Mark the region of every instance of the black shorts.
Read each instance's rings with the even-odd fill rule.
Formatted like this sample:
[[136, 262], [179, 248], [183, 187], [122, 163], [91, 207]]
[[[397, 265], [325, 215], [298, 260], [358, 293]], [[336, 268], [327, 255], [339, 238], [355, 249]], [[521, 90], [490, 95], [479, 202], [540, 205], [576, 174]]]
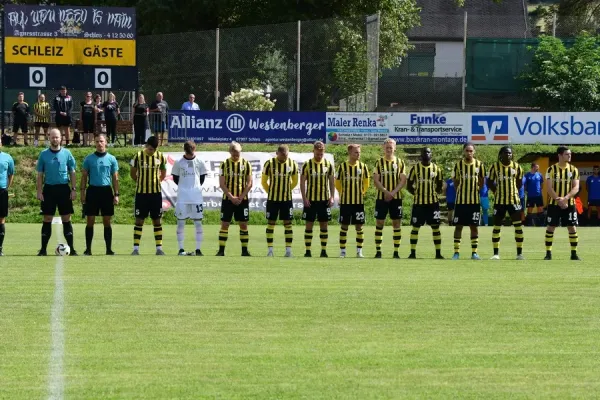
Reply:
[[247, 222], [249, 219], [249, 203], [247, 199], [242, 201], [239, 205], [235, 205], [228, 199], [223, 199], [221, 207], [221, 221], [230, 223], [234, 217], [236, 222]]
[[596, 200], [597, 199], [591, 199], [593, 200], [588, 200], [588, 206], [600, 207], [600, 199]]
[[27, 120], [19, 120], [15, 119], [13, 123], [13, 127], [12, 132], [14, 133], [18, 133], [19, 129], [24, 133], [28, 133], [28, 124]]
[[302, 218], [304, 221], [313, 222], [317, 220], [320, 222], [327, 222], [331, 221], [331, 209], [328, 201], [312, 201], [310, 207], [304, 207]]
[[73, 204], [71, 198], [71, 187], [67, 184], [61, 184], [59, 185], [44, 185], [43, 190], [44, 201], [41, 204], [41, 209], [42, 215], [55, 215], [57, 208], [60, 216], [74, 214]]
[[413, 205], [412, 210], [411, 220], [412, 226], [416, 227], [420, 227], [426, 224], [431, 226], [436, 225], [440, 225], [441, 221], [441, 214], [440, 210], [439, 203], [424, 205]]
[[134, 214], [136, 219], [146, 219], [149, 215], [152, 220], [161, 218], [163, 213], [162, 204], [162, 193], [152, 193], [148, 194], [138, 193], [135, 198], [135, 212]]
[[83, 119], [82, 121], [82, 125], [83, 133], [94, 133], [95, 131], [95, 121], [92, 117], [92, 119]]
[[388, 214], [389, 214], [391, 220], [397, 220], [402, 218], [402, 199], [393, 199], [387, 203], [385, 200], [376, 200], [375, 208], [375, 212], [374, 216], [376, 220], [385, 220]]
[[455, 203], [453, 202], [448, 202], [447, 205], [447, 210], [452, 211], [455, 209]]
[[507, 214], [512, 217], [516, 214], [520, 214], [522, 207], [520, 204], [505, 205], [495, 204], [493, 213], [495, 224], [498, 225], [502, 222]]
[[544, 206], [544, 202], [542, 196], [536, 196], [534, 197], [527, 197], [527, 205], [526, 203], [527, 208], [542, 207]]
[[72, 121], [71, 116], [63, 116], [59, 114], [55, 116], [55, 122], [57, 127], [69, 127], [72, 125]]
[[556, 227], [560, 225], [564, 227], [574, 226], [578, 226], [578, 215], [575, 206], [573, 205], [568, 206], [565, 210], [556, 205], [549, 205], [547, 211], [547, 225], [552, 227]]
[[284, 221], [288, 221], [292, 220], [293, 216], [293, 201], [274, 201], [268, 200], [266, 207], [266, 216], [267, 220], [272, 221], [280, 220]]
[[351, 205], [343, 204], [340, 207], [339, 223], [343, 225], [361, 225], [365, 223], [365, 217], [364, 204]]
[[86, 203], [84, 209], [85, 216], [114, 216], [114, 198], [112, 186], [89, 186], [86, 191]]
[[6, 218], [8, 215], [8, 190], [6, 189], [0, 189], [0, 218]]
[[45, 129], [48, 129], [49, 127], [49, 123], [47, 122], [34, 122], [34, 126], [37, 128], [41, 127]]
[[479, 204], [457, 204], [454, 215], [453, 220], [454, 225], [465, 226], [477, 226], [479, 225], [481, 213]]

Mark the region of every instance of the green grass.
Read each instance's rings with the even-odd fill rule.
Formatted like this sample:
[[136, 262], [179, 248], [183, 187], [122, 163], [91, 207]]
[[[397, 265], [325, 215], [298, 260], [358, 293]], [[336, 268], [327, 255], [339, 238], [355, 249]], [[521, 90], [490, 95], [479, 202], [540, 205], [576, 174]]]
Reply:
[[[512, 228], [504, 228], [501, 247], [502, 261], [434, 261], [430, 229], [422, 228], [418, 260], [373, 260], [373, 228], [366, 228], [365, 259], [332, 257], [337, 255], [337, 228], [332, 228], [328, 259], [303, 259], [302, 229], [295, 229], [294, 259], [283, 258], [282, 227], [277, 226], [276, 258], [265, 258], [264, 226], [250, 226], [251, 259], [239, 257], [238, 228], [232, 227], [226, 258], [215, 258], [217, 226], [206, 226], [205, 257], [177, 257], [174, 227], [165, 226], [165, 257], [152, 257], [153, 244], [149, 225], [144, 232], [141, 257], [130, 257], [132, 230], [129, 226], [115, 226], [115, 248], [120, 256], [64, 257], [65, 397], [74, 399], [321, 398], [357, 399], [386, 398], [592, 398], [600, 396], [600, 318], [600, 275], [594, 255], [600, 229], [580, 229], [582, 263], [568, 262], [567, 232], [562, 228], [555, 239], [555, 261], [544, 262], [543, 228], [526, 228], [525, 262], [513, 261], [515, 252]], [[50, 325], [56, 257], [30, 257], [39, 247], [39, 225], [8, 224], [4, 250], [7, 255], [0, 263], [0, 399], [31, 399], [47, 397], [51, 340]], [[491, 256], [491, 229], [482, 228], [480, 254], [487, 259]], [[442, 230], [444, 254], [449, 258], [452, 250], [451, 229]], [[104, 252], [100, 225], [96, 226], [95, 254]], [[76, 249], [82, 250], [83, 225], [75, 225]], [[402, 258], [408, 254], [408, 228], [403, 228]], [[391, 231], [385, 230], [385, 256], [391, 256]], [[192, 227], [187, 228], [188, 250], [194, 249]], [[56, 227], [50, 243], [64, 240]], [[350, 251], [353, 255], [354, 233], [350, 233]], [[464, 251], [469, 253], [465, 230]], [[314, 252], [320, 249], [315, 239]]]

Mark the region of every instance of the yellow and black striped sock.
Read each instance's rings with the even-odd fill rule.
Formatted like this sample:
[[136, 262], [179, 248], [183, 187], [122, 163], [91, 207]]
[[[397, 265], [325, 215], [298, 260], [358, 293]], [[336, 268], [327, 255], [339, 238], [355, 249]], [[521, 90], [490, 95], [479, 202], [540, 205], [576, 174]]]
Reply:
[[134, 237], [133, 235], [134, 242], [134, 246], [138, 246], [139, 247], [143, 230], [143, 226], [139, 226], [135, 225], [134, 228]]
[[328, 239], [328, 230], [326, 229], [322, 229], [321, 228], [320, 233], [321, 250], [324, 251], [325, 251], [327, 247]]
[[513, 225], [515, 229], [515, 238], [517, 250], [517, 255], [518, 255], [522, 254], [523, 246], [524, 241], [523, 226], [521, 221], [512, 221]]
[[548, 230], [545, 233], [545, 243], [547, 253], [552, 251], [554, 232]]
[[249, 231], [247, 230], [240, 229], [240, 240], [242, 249], [247, 249], [249, 244]]
[[472, 235], [471, 238], [471, 243], [472, 255], [476, 254], [478, 250], [478, 244], [479, 240], [478, 239], [478, 235]]
[[313, 232], [311, 228], [311, 230], [305, 229], [305, 231], [304, 238], [306, 251], [311, 251], [312, 240], [313, 238]]
[[157, 225], [159, 226], [154, 226], [154, 233], [155, 243], [156, 247], [161, 247], [163, 238], [162, 236], [163, 234], [161, 225]]
[[460, 252], [461, 238], [462, 237], [457, 237], [455, 235], [453, 240], [454, 246], [454, 253], [458, 253]]
[[432, 232], [434, 244], [436, 251], [436, 255], [437, 255], [441, 254], [441, 248], [442, 240], [441, 236], [440, 227], [439, 225], [432, 225], [431, 228], [432, 228]]
[[356, 231], [356, 239], [357, 249], [362, 249], [364, 241], [364, 231], [361, 227], [361, 229]]
[[346, 249], [347, 239], [348, 228], [346, 227], [340, 227], [340, 232], [339, 241], [340, 249]]
[[492, 236], [493, 249], [494, 255], [498, 255], [499, 254], [499, 250], [501, 234], [501, 227], [496, 225], [494, 225]]
[[411, 251], [411, 253], [415, 253], [418, 242], [418, 236], [420, 227], [412, 227], [410, 239]]
[[569, 239], [571, 251], [572, 256], [577, 254], [578, 240], [578, 233], [576, 232], [572, 233], [569, 233]]
[[219, 232], [218, 240], [219, 242], [219, 248], [220, 250], [224, 250], [226, 246], [226, 243], [228, 239], [228, 230], [223, 230], [222, 228]]
[[396, 252], [398, 251], [401, 244], [401, 228], [394, 228], [393, 231], [393, 239], [394, 251]]
[[273, 247], [274, 237], [275, 224], [268, 223], [266, 230], [266, 238], [268, 246], [269, 247]]
[[384, 226], [376, 226], [375, 237], [376, 252], [381, 252], [383, 233]]
[[284, 225], [285, 232], [284, 230], [285, 235], [285, 239], [286, 247], [291, 247], [293, 242], [293, 232], [292, 225], [290, 224], [286, 224], [287, 225]]

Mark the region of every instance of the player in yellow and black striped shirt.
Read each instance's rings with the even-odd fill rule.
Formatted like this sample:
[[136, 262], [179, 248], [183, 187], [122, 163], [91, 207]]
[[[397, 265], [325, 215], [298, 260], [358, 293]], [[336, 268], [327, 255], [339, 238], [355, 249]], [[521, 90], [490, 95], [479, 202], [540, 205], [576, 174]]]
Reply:
[[324, 158], [325, 146], [323, 142], [318, 141], [314, 143], [313, 150], [314, 157], [303, 164], [300, 180], [300, 189], [304, 205], [303, 218], [306, 222], [304, 239], [306, 248], [305, 257], [311, 257], [311, 247], [314, 221], [318, 219], [320, 225], [321, 257], [327, 257], [326, 249], [328, 237], [328, 222], [331, 221], [331, 208], [334, 202], [334, 194], [335, 190], [334, 181], [334, 173], [332, 164]]
[[38, 97], [38, 101], [34, 105], [34, 138], [34, 145], [37, 146], [39, 141], [39, 137], [40, 131], [43, 135], [47, 135], [49, 127], [51, 114], [51, 107], [49, 103], [45, 101], [45, 95], [41, 93]]
[[362, 258], [363, 256], [362, 249], [364, 241], [364, 235], [363, 226], [365, 222], [364, 196], [370, 184], [368, 167], [360, 159], [361, 149], [359, 144], [352, 144], [347, 147], [348, 156], [348, 160], [342, 163], [337, 167], [335, 185], [340, 195], [340, 212], [339, 221], [341, 226], [340, 231], [340, 257], [346, 257], [346, 252], [347, 234], [349, 225], [354, 224], [356, 229], [357, 257]]
[[421, 161], [412, 167], [409, 174], [407, 188], [414, 196], [412, 212], [412, 226], [410, 242], [411, 244], [411, 252], [408, 258], [412, 259], [416, 259], [416, 248], [418, 241], [418, 235], [420, 227], [426, 223], [431, 226], [436, 253], [436, 259], [443, 259], [441, 252], [440, 211], [438, 193], [442, 191], [443, 179], [442, 169], [432, 162], [432, 152], [430, 148], [423, 148], [421, 152]]
[[161, 223], [162, 211], [162, 205], [161, 182], [166, 178], [166, 159], [163, 153], [157, 150], [158, 146], [158, 139], [154, 136], [150, 136], [147, 141], [145, 149], [137, 153], [131, 163], [130, 177], [136, 182], [135, 213], [134, 240], [133, 252], [132, 255], [139, 255], [139, 247], [145, 219], [150, 215], [154, 228], [154, 233], [156, 248], [156, 255], [164, 255], [162, 248], [162, 227]]
[[499, 161], [493, 163], [490, 167], [488, 177], [488, 185], [490, 190], [495, 193], [494, 218], [494, 226], [492, 239], [494, 254], [492, 260], [499, 260], [499, 250], [501, 226], [507, 213], [508, 213], [515, 229], [515, 238], [517, 249], [517, 260], [523, 260], [522, 250], [524, 238], [523, 233], [521, 215], [521, 211], [522, 207], [519, 196], [519, 190], [522, 185], [523, 171], [521, 166], [517, 163], [513, 161], [513, 155], [512, 150], [509, 146], [505, 146], [500, 149], [498, 157]]
[[241, 157], [242, 146], [236, 142], [232, 142], [229, 148], [230, 158], [222, 162], [220, 169], [220, 178], [219, 176], [220, 187], [223, 192], [223, 196], [221, 208], [221, 225], [219, 235], [219, 249], [216, 256], [224, 256], [226, 243], [228, 236], [228, 230], [233, 217], [234, 217], [240, 228], [240, 238], [242, 249], [242, 256], [251, 256], [248, 251], [249, 235], [248, 227], [249, 213], [249, 207], [248, 194], [253, 185], [252, 174], [252, 169], [250, 163]]
[[406, 184], [406, 169], [404, 161], [395, 156], [396, 146], [396, 142], [392, 139], [388, 138], [383, 143], [384, 156], [378, 159], [375, 165], [373, 177], [374, 184], [378, 191], [375, 207], [376, 230], [375, 235], [376, 253], [375, 258], [382, 258], [381, 250], [384, 226], [386, 217], [389, 214], [392, 221], [394, 250], [393, 258], [400, 258], [398, 253], [401, 241], [402, 198], [402, 189]]
[[477, 253], [478, 245], [478, 227], [480, 219], [480, 190], [483, 186], [485, 181], [485, 175], [484, 166], [481, 161], [474, 159], [475, 149], [473, 143], [466, 143], [463, 147], [463, 158], [455, 164], [452, 174], [452, 176], [456, 190], [455, 210], [453, 222], [455, 226], [454, 237], [454, 254], [453, 259], [458, 260], [463, 226], [469, 225], [471, 233], [471, 248], [472, 252], [471, 259], [481, 260]]
[[296, 186], [298, 182], [298, 167], [297, 163], [288, 157], [289, 149], [287, 145], [280, 145], [277, 150], [276, 157], [269, 160], [264, 164], [262, 176], [262, 185], [268, 196], [266, 211], [266, 217], [268, 221], [266, 232], [268, 248], [268, 252], [267, 256], [273, 257], [273, 240], [274, 230], [277, 219], [281, 219], [284, 223], [285, 233], [286, 250], [285, 257], [291, 257], [291, 247], [293, 240], [293, 234], [291, 222], [293, 215], [292, 191]]
[[566, 147], [562, 146], [557, 149], [558, 163], [549, 167], [546, 173], [546, 182], [550, 199], [547, 212], [546, 249], [546, 253], [545, 260], [552, 260], [552, 245], [554, 232], [559, 223], [568, 228], [570, 245], [571, 245], [571, 260], [580, 260], [577, 251], [578, 241], [577, 226], [578, 224], [577, 213], [575, 206], [575, 197], [579, 191], [579, 179], [580, 177], [578, 169], [570, 163], [572, 155], [570, 150]]

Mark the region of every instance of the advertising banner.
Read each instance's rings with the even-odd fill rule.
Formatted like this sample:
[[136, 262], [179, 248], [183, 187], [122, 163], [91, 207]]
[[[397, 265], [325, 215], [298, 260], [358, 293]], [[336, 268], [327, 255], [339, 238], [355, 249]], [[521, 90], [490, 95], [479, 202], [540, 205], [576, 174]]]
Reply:
[[391, 126], [391, 130], [390, 137], [394, 139], [399, 144], [463, 144], [469, 141], [469, 127], [468, 120], [464, 114], [456, 113], [391, 113], [388, 119]]
[[191, 139], [198, 143], [228, 143], [232, 141], [243, 143], [271, 143], [275, 144], [284, 143], [290, 144], [299, 143], [313, 143], [318, 140], [325, 141], [325, 112], [260, 112], [256, 111], [244, 112], [212, 111], [176, 111], [169, 114], [169, 141], [176, 142], [182, 142]]
[[390, 129], [388, 119], [390, 114], [382, 113], [326, 113], [326, 120], [327, 143], [338, 144], [342, 144], [359, 143], [363, 144], [374, 143], [380, 143], [390, 136]]
[[[220, 210], [223, 193], [219, 184], [220, 164], [231, 155], [227, 152], [196, 152], [196, 156], [204, 161], [207, 171], [207, 176], [202, 188], [204, 208], [210, 210]], [[263, 166], [268, 160], [274, 157], [276, 153], [258, 152], [243, 152], [242, 157], [246, 159], [252, 167], [253, 186], [249, 195], [250, 211], [264, 211], [266, 207], [267, 193], [262, 189], [261, 181]], [[171, 173], [172, 167], [177, 160], [185, 153], [169, 152], [164, 154], [167, 159], [167, 178], [162, 184], [163, 209], [173, 208], [177, 200], [177, 186], [173, 181]], [[290, 152], [288, 157], [298, 163], [300, 173], [304, 162], [314, 157], [312, 153], [294, 153]], [[299, 185], [292, 191], [294, 210], [303, 210], [303, 205]], [[334, 155], [326, 153], [324, 157], [334, 165]]]

